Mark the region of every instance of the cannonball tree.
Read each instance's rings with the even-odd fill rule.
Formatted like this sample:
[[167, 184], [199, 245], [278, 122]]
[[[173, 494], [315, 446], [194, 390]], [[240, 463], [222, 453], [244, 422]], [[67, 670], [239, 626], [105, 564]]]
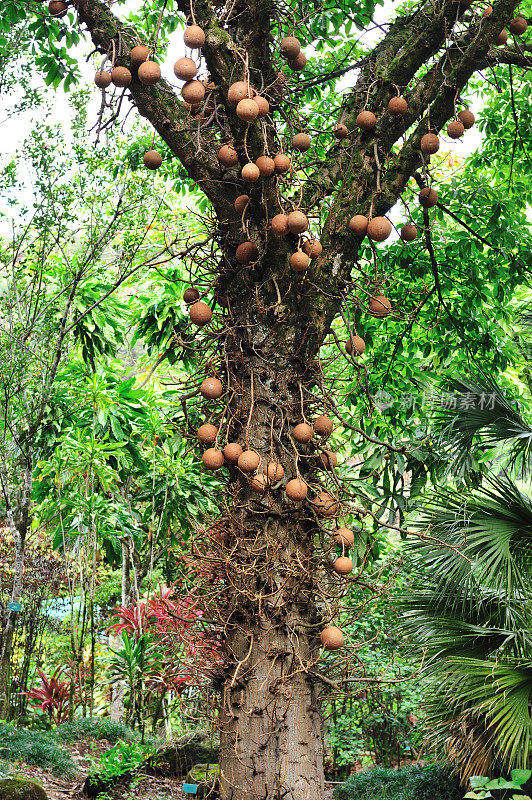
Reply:
[[[353, 641], [347, 640], [337, 619], [349, 581], [359, 581], [368, 545], [365, 516], [384, 526], [370, 499], [352, 491], [329, 440], [342, 432], [364, 436], [364, 431], [342, 415], [336, 387], [319, 357], [324, 345], [337, 344], [337, 356], [356, 370], [358, 390], [371, 414], [372, 398], [366, 381], [373, 364], [364, 340], [364, 319], [382, 325], [403, 311], [394, 298], [394, 265], [387, 256], [388, 243], [395, 240], [389, 213], [401, 200], [401, 247], [420, 247], [430, 264], [425, 291], [410, 316], [446, 306], [432, 248], [433, 211], [439, 204], [437, 160], [442, 141], [466, 137], [476, 118], [463, 97], [476, 72], [504, 65], [525, 71], [531, 67], [526, 18], [517, 11], [518, 0], [498, 0], [490, 7], [478, 1], [420, 0], [392, 10], [389, 22], [373, 26], [374, 5], [353, 0], [298, 3], [292, 0], [153, 0], [130, 17], [125, 4], [92, 0], [52, 1], [47, 8], [29, 0], [36, 40], [48, 24], [58, 26], [65, 44], [76, 43], [75, 29], [101, 57], [94, 83], [103, 94], [102, 114], [114, 114], [125, 97], [155, 129], [153, 143], [143, 158], [147, 170], [158, 170], [170, 152], [208, 202], [207, 238], [190, 248], [186, 257], [190, 280], [183, 297], [201, 366], [190, 378], [182, 400], [201, 414], [200, 430], [188, 430], [206, 469], [225, 478], [219, 519], [197, 535], [192, 554], [205, 565], [198, 573], [198, 591], [219, 634], [223, 658], [212, 675], [219, 699], [213, 714], [220, 733], [220, 787], [226, 800], [323, 800], [323, 752], [320, 711], [321, 688], [340, 690], [348, 679]], [[166, 33], [183, 23], [185, 49], [174, 54], [166, 47]], [[162, 78], [158, 62], [175, 61], [175, 83]], [[369, 49], [359, 37], [366, 26], [379, 31]], [[343, 342], [330, 332], [338, 317], [346, 324]], [[326, 676], [335, 659], [345, 659], [334, 681]], [[67, 57], [67, 46], [53, 51], [56, 62]], [[357, 326], [348, 310], [356, 307]]]

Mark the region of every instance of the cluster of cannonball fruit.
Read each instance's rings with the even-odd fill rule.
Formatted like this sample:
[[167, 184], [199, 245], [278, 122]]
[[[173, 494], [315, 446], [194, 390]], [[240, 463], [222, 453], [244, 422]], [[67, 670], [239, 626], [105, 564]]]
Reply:
[[[161, 78], [160, 65], [150, 58], [151, 52], [148, 46], [140, 44], [132, 48], [130, 52], [130, 60], [133, 66], [137, 68], [137, 75], [140, 82], [146, 86], [154, 86]], [[94, 82], [100, 89], [104, 90], [112, 84], [119, 88], [126, 88], [130, 85], [133, 78], [131, 70], [124, 66], [114, 66], [109, 70], [100, 69], [95, 75]], [[151, 170], [157, 170], [162, 165], [162, 155], [151, 148], [143, 156], [144, 165]]]
[[[392, 234], [392, 225], [388, 218], [381, 216], [372, 216], [368, 217], [362, 214], [355, 214], [350, 219], [348, 223], [349, 230], [360, 237], [368, 236], [373, 242], [384, 242]], [[466, 129], [473, 127], [475, 120], [474, 115], [466, 108], [459, 112], [456, 118], [448, 124], [447, 133], [451, 139], [461, 138]], [[420, 139], [420, 149], [423, 156], [429, 157], [437, 152], [440, 146], [439, 136], [429, 131]], [[371, 132], [377, 125], [377, 119], [374, 113], [364, 108], [358, 115], [356, 119], [356, 124], [359, 129], [365, 132]], [[390, 99], [387, 107], [388, 113], [399, 118], [408, 112], [408, 102], [401, 96], [395, 96]], [[434, 207], [438, 202], [438, 194], [432, 187], [423, 187], [419, 193], [418, 198], [420, 205], [424, 208]], [[418, 229], [414, 223], [409, 222], [402, 226], [399, 235], [404, 242], [412, 242], [418, 237]], [[349, 132], [345, 125], [339, 124], [336, 131], [337, 138], [346, 138]]]
[[[211, 422], [206, 422], [197, 429], [197, 439], [205, 449], [202, 456], [203, 467], [213, 472], [224, 466], [236, 469], [248, 477], [251, 489], [259, 495], [284, 490], [286, 499], [295, 503], [309, 502], [319, 517], [335, 519], [339, 511], [339, 502], [326, 490], [317, 491], [311, 501], [308, 497], [309, 487], [299, 475], [286, 480], [284, 467], [281, 463], [269, 459], [265, 462], [258, 452], [252, 449], [245, 449], [237, 442], [228, 440], [223, 447], [218, 445], [221, 430]], [[320, 452], [316, 459], [317, 466], [328, 471], [334, 470], [338, 463], [336, 452], [324, 447], [334, 428], [333, 421], [327, 415], [320, 415], [310, 424], [306, 421], [298, 423], [290, 432], [295, 446], [309, 444], [315, 435], [320, 441]], [[354, 533], [346, 528], [339, 528], [333, 532], [333, 543], [342, 549], [337, 555], [332, 566], [337, 575], [346, 577], [353, 569], [353, 562], [346, 553], [354, 543]], [[224, 392], [222, 381], [213, 376], [205, 378], [199, 388], [203, 398], [210, 400], [220, 399]], [[328, 625], [320, 635], [323, 647], [328, 650], [339, 649], [343, 643], [343, 633], [337, 628]], [[196, 290], [187, 296], [192, 297]]]

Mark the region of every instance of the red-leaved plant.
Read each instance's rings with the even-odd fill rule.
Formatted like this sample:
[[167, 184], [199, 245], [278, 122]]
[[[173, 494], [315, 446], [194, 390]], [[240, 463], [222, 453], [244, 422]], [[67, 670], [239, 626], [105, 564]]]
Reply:
[[64, 722], [68, 719], [70, 707], [70, 681], [61, 681], [62, 668], [57, 668], [53, 674], [48, 678], [42, 670], [38, 669], [38, 673], [41, 680], [41, 685], [37, 688], [33, 688], [25, 693], [30, 699], [34, 701], [33, 708], [39, 708], [49, 716], [51, 723], [60, 724]]
[[119, 620], [108, 629], [117, 635], [124, 632], [138, 640], [143, 636], [156, 645], [157, 657], [151, 664], [146, 665], [145, 677], [152, 683], [153, 688], [158, 685], [160, 690], [171, 689], [178, 692], [186, 684], [194, 683], [196, 674], [206, 675], [210, 667], [215, 669], [221, 663], [220, 643], [216, 636], [202, 628], [200, 624], [203, 614], [198, 605], [191, 597], [173, 597], [175, 590], [175, 584], [171, 586], [159, 585], [158, 589], [145, 600], [138, 600], [127, 607], [121, 606], [115, 609]]

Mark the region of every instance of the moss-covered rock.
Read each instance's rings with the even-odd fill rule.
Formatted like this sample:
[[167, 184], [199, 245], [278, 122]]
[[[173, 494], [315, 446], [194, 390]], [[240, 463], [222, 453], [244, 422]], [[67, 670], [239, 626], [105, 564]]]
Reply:
[[127, 785], [131, 782], [133, 775], [132, 770], [119, 775], [107, 776], [89, 773], [83, 785], [82, 791], [84, 795], [90, 798], [95, 798], [100, 794], [107, 794], [119, 787]]
[[218, 759], [218, 745], [211, 742], [209, 731], [199, 731], [186, 735], [174, 742], [166, 744], [158, 750], [156, 754], [150, 757], [145, 764], [146, 771], [161, 776], [183, 778], [197, 764], [216, 763]]
[[33, 781], [16, 777], [14, 778], [0, 779], [0, 800], [47, 800], [47, 796], [45, 791], [39, 784]]
[[217, 763], [196, 764], [187, 774], [185, 782], [197, 785], [197, 797], [203, 797], [208, 795], [211, 798], [215, 797], [218, 789], [219, 767]]

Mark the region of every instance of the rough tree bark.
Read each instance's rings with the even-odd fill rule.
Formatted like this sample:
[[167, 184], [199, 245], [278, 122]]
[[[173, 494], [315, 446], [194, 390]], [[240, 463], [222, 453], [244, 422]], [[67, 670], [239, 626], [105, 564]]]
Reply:
[[[352, 214], [383, 215], [393, 206], [420, 164], [420, 139], [427, 131], [438, 132], [453, 115], [460, 92], [479, 66], [499, 62], [530, 66], [527, 55], [517, 47], [493, 48], [492, 44], [512, 16], [518, 0], [498, 0], [490, 17], [467, 13], [465, 5], [447, 0], [424, 2], [394, 21], [381, 41], [360, 65], [356, 87], [343, 100], [342, 120], [350, 130], [349, 140], [336, 143], [307, 179], [299, 206], [308, 214], [326, 198], [330, 208], [320, 240], [325, 248], [302, 280], [290, 269], [289, 256], [297, 247], [297, 236], [277, 239], [269, 234], [269, 220], [282, 209], [275, 176], [247, 190], [238, 176], [242, 165], [278, 148], [274, 122], [243, 124], [227, 101], [229, 84], [243, 77], [239, 48], [247, 54], [251, 84], [268, 97], [273, 110], [283, 104], [283, 88], [274, 65], [271, 26], [277, 10], [270, 0], [237, 0], [223, 27], [214, 8], [205, 0], [194, 3], [195, 20], [206, 31], [205, 57], [224, 127], [217, 139], [212, 127], [190, 116], [167, 82], [148, 89], [138, 81], [128, 50], [140, 40], [98, 0], [88, 0], [79, 6], [80, 16], [101, 53], [118, 52], [116, 63], [127, 66], [134, 75], [129, 91], [139, 113], [147, 118], [211, 201], [217, 220], [216, 238], [222, 255], [214, 294], [223, 304], [219, 376], [224, 384], [232, 440], [257, 451], [263, 459], [283, 463], [287, 479], [300, 473], [313, 490], [319, 489], [315, 444], [296, 448], [289, 434], [294, 425], [326, 409], [313, 387], [319, 386], [320, 374], [315, 359], [347, 292], [353, 290], [352, 275], [361, 241], [347, 227]], [[319, 703], [319, 629], [332, 615], [320, 592], [323, 532], [311, 504], [291, 504], [274, 492], [259, 498], [252, 492], [248, 479], [232, 469], [227, 498], [225, 592], [220, 614], [225, 630], [225, 662], [220, 715], [222, 793], [227, 800], [323, 800], [323, 765]], [[354, 120], [369, 98], [372, 110], [384, 110], [399, 86], [410, 107], [403, 119], [382, 112], [374, 132], [358, 132]], [[250, 269], [237, 266], [234, 251], [244, 237], [257, 243], [261, 257]], [[232, 139], [241, 163], [233, 170], [221, 171], [216, 158], [216, 146]], [[246, 190], [251, 195], [243, 238], [242, 217], [234, 211], [233, 201]], [[358, 285], [358, 299], [362, 307], [379, 286], [378, 278]], [[177, 3], [185, 16], [191, 12], [187, 1]], [[452, 32], [464, 16], [457, 35]]]
[[[21, 464], [22, 478], [19, 490], [13, 493], [4, 491], [4, 496], [12, 502], [7, 504], [7, 520], [14, 542], [13, 581], [10, 602], [17, 605], [22, 600], [25, 546], [30, 518], [33, 458], [27, 453]], [[18, 612], [15, 608], [8, 608], [0, 639], [0, 719], [8, 718], [9, 714], [10, 679], [10, 661]], [[7, 490], [8, 482], [8, 468], [2, 470], [1, 484]]]

